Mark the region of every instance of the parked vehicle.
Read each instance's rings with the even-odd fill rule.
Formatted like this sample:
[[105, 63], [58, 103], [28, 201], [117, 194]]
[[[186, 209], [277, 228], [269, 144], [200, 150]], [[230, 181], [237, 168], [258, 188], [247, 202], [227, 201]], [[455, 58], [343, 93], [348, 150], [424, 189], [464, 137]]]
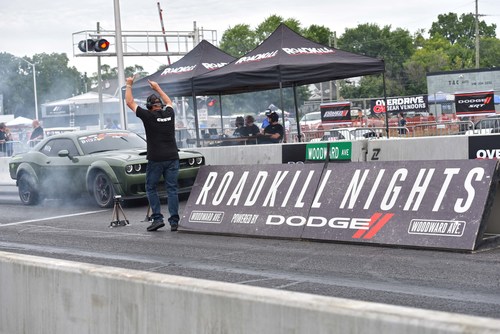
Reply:
[[[45, 138], [28, 152], [16, 155], [9, 161], [9, 170], [11, 178], [16, 180], [21, 201], [24, 205], [34, 205], [44, 198], [76, 198], [84, 194], [89, 194], [99, 207], [109, 207], [113, 205], [115, 196], [120, 195], [123, 199], [146, 198], [145, 183], [146, 161], [146, 141], [138, 135], [132, 132], [124, 130], [105, 130], [89, 131], [81, 131], [67, 132]], [[197, 152], [180, 150], [180, 168], [178, 180], [179, 193], [185, 193], [190, 191], [200, 166], [204, 164], [204, 156]]]
[[345, 128], [335, 128], [324, 132], [323, 138], [312, 139], [311, 142], [323, 141], [327, 141], [348, 140], [350, 141], [362, 139], [379, 138], [381, 134], [377, 133], [377, 132], [370, 128], [343, 127]]
[[480, 120], [475, 123], [473, 129], [470, 129], [465, 132], [466, 135], [491, 134], [489, 133], [500, 133], [500, 116], [494, 115], [496, 116], [489, 116]]
[[44, 128], [44, 131], [45, 137], [52, 136], [57, 134], [61, 134], [63, 133], [77, 131], [81, 129], [78, 127], [54, 127], [52, 128]]

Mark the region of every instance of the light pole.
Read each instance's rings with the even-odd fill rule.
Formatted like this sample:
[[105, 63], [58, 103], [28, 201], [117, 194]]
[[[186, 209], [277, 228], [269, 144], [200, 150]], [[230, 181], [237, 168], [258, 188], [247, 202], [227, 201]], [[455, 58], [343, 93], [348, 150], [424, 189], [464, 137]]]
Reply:
[[34, 92], [35, 110], [35, 119], [39, 119], [38, 109], [37, 96], [36, 74], [36, 71], [35, 64], [28, 61], [23, 58], [19, 58], [27, 63], [32, 66], [33, 70], [33, 76]]

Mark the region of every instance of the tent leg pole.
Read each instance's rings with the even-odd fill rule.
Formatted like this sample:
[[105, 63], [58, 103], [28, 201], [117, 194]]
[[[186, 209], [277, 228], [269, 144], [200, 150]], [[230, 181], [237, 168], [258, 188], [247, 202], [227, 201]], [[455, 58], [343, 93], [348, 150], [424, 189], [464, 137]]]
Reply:
[[295, 114], [297, 129], [297, 138], [298, 142], [302, 142], [301, 137], [302, 137], [300, 128], [299, 117], [298, 102], [296, 88], [295, 82], [293, 85], [293, 90], [295, 109]]
[[192, 91], [193, 107], [193, 111], [195, 123], [195, 129], [196, 137], [197, 147], [201, 147], [200, 141], [199, 128], [198, 114], [197, 110], [197, 106], [196, 93], [195, 94], [193, 83], [192, 84]]
[[383, 74], [383, 91], [384, 99], [385, 111], [386, 129], [386, 135], [388, 139], [389, 137], [389, 125], [388, 110], [387, 101], [386, 86], [385, 75], [385, 71]]

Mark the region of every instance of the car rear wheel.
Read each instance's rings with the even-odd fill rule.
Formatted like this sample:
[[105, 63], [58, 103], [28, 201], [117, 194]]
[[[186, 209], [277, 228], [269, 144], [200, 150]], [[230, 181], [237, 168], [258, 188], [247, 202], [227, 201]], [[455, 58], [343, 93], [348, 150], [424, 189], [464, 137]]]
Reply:
[[99, 172], [95, 174], [93, 181], [93, 185], [92, 189], [93, 195], [95, 201], [100, 207], [107, 208], [111, 207], [113, 203], [114, 195], [114, 191], [112, 183], [109, 177], [103, 172]]
[[37, 189], [35, 179], [30, 175], [24, 172], [19, 178], [18, 183], [18, 187], [19, 195], [21, 202], [25, 205], [35, 205], [39, 203], [40, 196]]

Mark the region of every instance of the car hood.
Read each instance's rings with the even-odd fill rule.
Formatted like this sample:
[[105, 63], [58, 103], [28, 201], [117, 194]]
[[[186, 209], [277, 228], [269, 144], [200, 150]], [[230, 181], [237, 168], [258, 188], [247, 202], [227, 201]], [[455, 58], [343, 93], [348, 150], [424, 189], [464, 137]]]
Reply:
[[124, 150], [108, 151], [90, 154], [89, 156], [95, 156], [93, 157], [102, 156], [108, 158], [115, 159], [124, 160], [122, 161], [127, 161], [146, 160], [146, 156], [147, 152], [146, 149], [128, 149]]
[[[125, 150], [121, 150], [101, 152], [92, 154], [92, 156], [104, 156], [108, 158], [118, 159], [126, 161], [133, 161], [142, 159], [146, 160], [147, 153], [146, 149], [129, 149]], [[180, 150], [179, 153], [179, 159], [185, 159], [199, 157], [202, 155], [198, 152], [194, 151], [190, 151]]]

